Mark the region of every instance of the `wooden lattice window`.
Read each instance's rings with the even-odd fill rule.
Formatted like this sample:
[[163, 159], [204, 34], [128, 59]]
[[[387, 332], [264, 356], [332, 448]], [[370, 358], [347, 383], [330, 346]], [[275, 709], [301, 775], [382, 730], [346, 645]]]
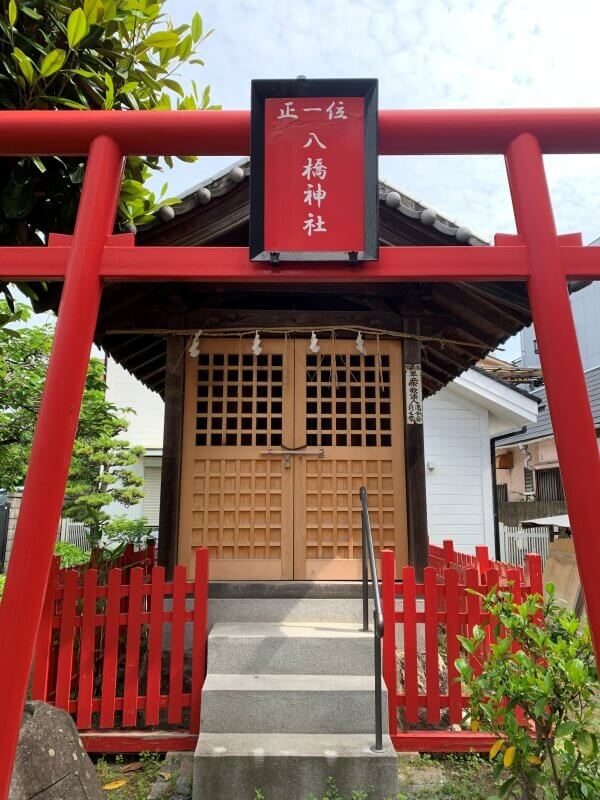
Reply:
[[198, 359], [196, 446], [281, 446], [282, 440], [283, 374], [283, 354], [264, 354], [257, 357], [250, 354], [230, 353], [201, 353]]
[[365, 447], [392, 447], [391, 426], [390, 369], [389, 355], [306, 355], [306, 417], [307, 445], [312, 446]]

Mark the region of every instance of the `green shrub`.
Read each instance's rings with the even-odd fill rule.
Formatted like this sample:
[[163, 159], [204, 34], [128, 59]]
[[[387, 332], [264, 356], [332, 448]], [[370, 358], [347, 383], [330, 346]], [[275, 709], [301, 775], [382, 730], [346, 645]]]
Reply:
[[[483, 606], [495, 622], [495, 636], [505, 633], [485, 652], [485, 629], [476, 626], [471, 639], [460, 637], [467, 658], [459, 658], [456, 663], [461, 679], [470, 693], [469, 717], [472, 729], [489, 731], [499, 736], [490, 753], [501, 798], [520, 796], [529, 800], [564, 800], [591, 800], [600, 796], [600, 766], [597, 731], [594, 725], [594, 716], [598, 708], [598, 676], [590, 633], [573, 613], [560, 606], [555, 599], [553, 586], [548, 584], [546, 601], [539, 596], [531, 596], [521, 603], [515, 603], [510, 592], [495, 589], [483, 598]], [[518, 708], [523, 711], [532, 724], [528, 726], [519, 725]], [[471, 659], [477, 660], [483, 669], [478, 676], [470, 664]]]
[[90, 555], [72, 543], [66, 542], [57, 542], [53, 553], [60, 558], [60, 569], [67, 569], [88, 563], [90, 559]]

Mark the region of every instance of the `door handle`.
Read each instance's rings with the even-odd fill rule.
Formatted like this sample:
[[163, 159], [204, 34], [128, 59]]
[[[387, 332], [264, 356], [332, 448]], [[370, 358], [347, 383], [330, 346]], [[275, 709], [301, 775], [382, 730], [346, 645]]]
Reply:
[[325, 454], [323, 448], [320, 447], [313, 450], [304, 449], [307, 447], [305, 446], [298, 448], [287, 448], [279, 450], [274, 450], [270, 448], [267, 450], [261, 451], [260, 455], [272, 457], [273, 456], [283, 456], [289, 458], [295, 455], [315, 456], [319, 458], [323, 458]]

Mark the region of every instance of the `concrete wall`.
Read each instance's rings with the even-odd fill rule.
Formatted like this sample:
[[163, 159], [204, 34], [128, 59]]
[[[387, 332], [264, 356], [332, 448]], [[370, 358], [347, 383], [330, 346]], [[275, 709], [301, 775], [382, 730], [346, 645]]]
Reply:
[[18, 516], [21, 504], [22, 494], [21, 492], [15, 492], [13, 493], [8, 493], [6, 499], [10, 506], [9, 518], [7, 536], [7, 543], [4, 566], [4, 571], [6, 572], [10, 558]]
[[566, 503], [559, 501], [538, 501], [522, 502], [502, 502], [498, 503], [498, 513], [499, 521], [508, 526], [518, 526], [523, 520], [544, 518], [545, 517], [561, 515], [567, 513]]

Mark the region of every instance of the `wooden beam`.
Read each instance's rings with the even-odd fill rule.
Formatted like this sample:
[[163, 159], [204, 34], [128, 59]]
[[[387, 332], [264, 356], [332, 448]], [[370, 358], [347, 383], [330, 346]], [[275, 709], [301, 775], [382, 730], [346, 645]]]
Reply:
[[374, 281], [391, 282], [431, 281], [526, 280], [529, 275], [529, 267], [524, 246], [504, 247], [434, 246], [386, 247], [380, 249], [379, 260], [364, 262], [357, 266], [328, 262], [284, 262], [275, 270], [266, 262], [250, 262], [247, 247], [140, 247], [112, 246], [105, 248], [101, 273], [104, 281], [191, 281], [245, 283], [327, 283], [366, 283]]
[[177, 562], [177, 554], [179, 523], [180, 489], [182, 454], [184, 384], [186, 338], [178, 336], [168, 336], [166, 344], [166, 363], [165, 408], [159, 522], [158, 563], [165, 567], [168, 577], [172, 577], [173, 570]]
[[145, 333], [171, 331], [194, 331], [199, 329], [240, 328], [284, 327], [297, 325], [306, 329], [323, 327], [339, 326], [380, 328], [396, 332], [403, 332], [403, 321], [400, 315], [390, 311], [384, 312], [357, 310], [311, 310], [282, 308], [278, 309], [245, 309], [241, 308], [229, 309], [215, 307], [179, 312], [175, 316], [167, 309], [155, 311], [154, 307], [137, 311], [133, 308], [127, 319], [123, 314], [121, 321], [106, 328], [107, 335], [121, 335], [125, 332], [143, 331]]
[[[403, 364], [405, 379], [404, 415], [405, 421], [405, 459], [409, 562], [415, 569], [418, 582], [423, 580], [423, 570], [428, 564], [428, 539], [424, 445], [424, 428], [422, 414], [422, 398], [420, 415], [418, 394], [422, 395], [421, 373], [422, 361], [422, 343], [416, 339], [403, 339]], [[405, 333], [420, 334], [420, 322], [418, 316], [410, 315], [405, 318]], [[415, 392], [411, 392], [409, 384], [416, 381]]]

